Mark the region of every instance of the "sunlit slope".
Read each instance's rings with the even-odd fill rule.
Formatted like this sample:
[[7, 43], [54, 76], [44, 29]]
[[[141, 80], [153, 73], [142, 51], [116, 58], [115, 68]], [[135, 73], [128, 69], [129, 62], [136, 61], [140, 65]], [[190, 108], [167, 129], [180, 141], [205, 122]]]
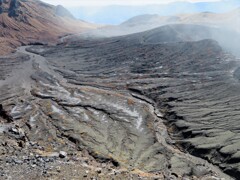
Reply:
[[33, 43], [37, 42], [50, 43], [56, 42], [59, 36], [61, 36], [67, 33], [72, 33], [81, 32], [88, 29], [94, 28], [95, 26], [91, 24], [81, 21], [74, 19], [66, 13], [61, 14], [62, 8], [54, 6], [38, 1], [29, 0], [25, 1], [21, 0], [6, 0], [0, 4], [0, 45], [1, 47], [0, 54], [4, 54], [13, 51], [14, 48], [23, 44]]

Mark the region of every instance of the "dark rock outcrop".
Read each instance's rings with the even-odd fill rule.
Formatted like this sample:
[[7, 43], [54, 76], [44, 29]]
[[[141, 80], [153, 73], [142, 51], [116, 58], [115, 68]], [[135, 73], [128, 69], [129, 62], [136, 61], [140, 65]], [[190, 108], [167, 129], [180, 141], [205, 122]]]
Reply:
[[19, 9], [19, 4], [18, 0], [11, 0], [10, 3], [9, 9], [8, 12], [9, 17], [16, 17], [19, 15], [19, 11], [18, 7]]

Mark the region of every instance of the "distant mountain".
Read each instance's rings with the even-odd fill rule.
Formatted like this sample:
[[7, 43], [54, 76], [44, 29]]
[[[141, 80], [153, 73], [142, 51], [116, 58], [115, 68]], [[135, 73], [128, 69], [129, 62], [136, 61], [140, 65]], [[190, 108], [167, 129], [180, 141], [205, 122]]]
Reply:
[[204, 25], [229, 29], [240, 32], [240, 8], [238, 8], [234, 10], [229, 12], [223, 13], [214, 13], [206, 12], [190, 14], [180, 14], [173, 16], [148, 15], [143, 15], [131, 18], [118, 26], [127, 28], [136, 29], [136, 31], [142, 31], [147, 30], [164, 25], [169, 24], [191, 24]]
[[240, 34], [240, 8], [239, 8], [232, 11], [224, 13], [214, 13], [206, 12], [190, 14], [176, 14], [175, 16], [171, 16], [149, 15], [142, 15], [134, 17], [126, 21], [119, 25], [115, 26], [107, 26], [92, 30], [81, 34], [82, 37], [92, 37], [90, 38], [99, 37], [109, 37], [126, 35], [145, 31], [153, 29], [161, 26], [173, 24], [183, 24], [202, 25], [211, 27], [224, 29], [228, 31], [233, 31]]
[[0, 0], [0, 47], [1, 45], [0, 54], [2, 55], [13, 51], [17, 47], [24, 44], [34, 43], [38, 42], [45, 43], [55, 43], [60, 35], [61, 36], [67, 33], [80, 32], [85, 31], [83, 30], [94, 28], [94, 25], [78, 20], [74, 19], [70, 12], [64, 8], [60, 6], [54, 6], [35, 0]]
[[218, 2], [203, 2], [197, 3], [181, 2], [177, 2], [168, 4], [160, 5], [156, 5], [134, 6], [117, 6], [95, 7], [79, 7], [71, 8], [70, 10], [75, 17], [91, 22], [105, 24], [119, 24], [135, 16], [146, 14], [157, 14], [163, 16], [172, 16], [176, 14], [183, 13], [193, 13], [208, 12], [221, 13], [225, 12], [230, 11], [240, 6], [240, 0], [223, 0]]

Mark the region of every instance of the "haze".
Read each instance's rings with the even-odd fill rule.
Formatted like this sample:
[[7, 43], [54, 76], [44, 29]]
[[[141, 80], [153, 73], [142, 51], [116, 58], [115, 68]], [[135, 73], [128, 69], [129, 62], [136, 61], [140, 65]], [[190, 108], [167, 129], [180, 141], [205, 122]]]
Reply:
[[[43, 1], [54, 5], [58, 5], [60, 4], [66, 7], [86, 6], [98, 6], [117, 5], [137, 5], [156, 4], [165, 4], [174, 2], [178, 2], [175, 0], [147, 0], [149, 1], [143, 0], [130, 0], [132, 1], [126, 0], [104, 0], [100, 1], [96, 0], [58, 0], [43, 0]], [[181, 0], [182, 3], [183, 1], [195, 3], [198, 2], [215, 2], [220, 0]]]

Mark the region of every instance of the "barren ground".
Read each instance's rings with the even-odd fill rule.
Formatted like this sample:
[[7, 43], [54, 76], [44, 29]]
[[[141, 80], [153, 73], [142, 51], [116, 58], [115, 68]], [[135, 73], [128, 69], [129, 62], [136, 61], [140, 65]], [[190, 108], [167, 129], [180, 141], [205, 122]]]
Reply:
[[214, 40], [206, 40], [194, 42], [167, 42], [156, 44], [146, 43], [144, 37], [134, 36], [99, 40], [80, 41], [67, 45], [60, 45], [53, 47], [42, 46], [22, 47], [14, 54], [10, 56], [2, 57], [0, 63], [0, 105], [0, 134], [1, 138], [0, 145], [1, 164], [0, 171], [3, 179], [40, 179], [75, 179], [90, 178], [101, 179], [229, 179], [239, 177], [239, 135], [238, 110], [239, 96], [238, 61], [232, 56], [224, 52]]

